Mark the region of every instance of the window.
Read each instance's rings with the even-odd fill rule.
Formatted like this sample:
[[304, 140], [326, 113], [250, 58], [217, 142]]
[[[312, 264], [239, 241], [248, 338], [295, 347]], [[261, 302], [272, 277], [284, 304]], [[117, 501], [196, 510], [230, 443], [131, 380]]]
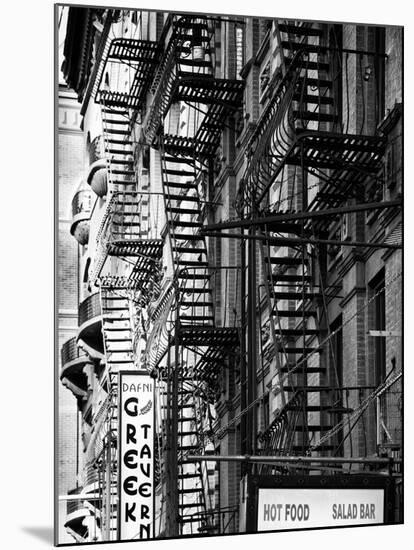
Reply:
[[[330, 362], [330, 373], [331, 386], [340, 388], [344, 385], [343, 366], [343, 342], [342, 319], [342, 313], [334, 321], [330, 326], [330, 331], [332, 335], [331, 339]], [[347, 394], [340, 390], [336, 391], [329, 398], [332, 403], [332, 410], [339, 408], [338, 413], [331, 412], [332, 425], [335, 425], [343, 419], [343, 415], [340, 411], [343, 407], [348, 405], [347, 400]], [[336, 452], [339, 456], [343, 455], [343, 442], [344, 432], [341, 428], [336, 435]]]
[[[384, 331], [386, 328], [385, 303], [385, 272], [383, 268], [376, 277], [370, 283], [371, 292], [373, 297], [372, 306], [372, 324], [371, 329], [377, 331]], [[386, 372], [386, 345], [385, 336], [378, 336], [376, 335], [372, 337], [374, 342], [373, 346], [374, 354], [374, 361], [373, 372], [375, 385], [382, 383], [384, 381]]]
[[374, 62], [374, 67], [376, 78], [375, 82], [376, 86], [376, 119], [378, 124], [382, 120], [385, 115], [385, 60], [384, 56], [385, 50], [385, 28], [381, 27], [375, 29], [375, 50], [376, 54]]

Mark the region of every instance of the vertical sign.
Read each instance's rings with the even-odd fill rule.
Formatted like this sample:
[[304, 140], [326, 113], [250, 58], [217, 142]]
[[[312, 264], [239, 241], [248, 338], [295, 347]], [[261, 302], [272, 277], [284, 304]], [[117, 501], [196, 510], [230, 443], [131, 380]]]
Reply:
[[120, 540], [145, 539], [154, 538], [154, 381], [147, 372], [135, 371], [120, 371], [119, 376], [119, 407], [118, 411], [119, 419], [118, 442], [119, 446], [118, 465], [118, 535]]

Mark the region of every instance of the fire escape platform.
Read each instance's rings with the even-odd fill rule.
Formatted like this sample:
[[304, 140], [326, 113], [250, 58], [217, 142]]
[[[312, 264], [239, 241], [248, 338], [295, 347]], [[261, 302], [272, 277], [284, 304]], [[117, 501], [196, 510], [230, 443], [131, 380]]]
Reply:
[[[159, 59], [160, 51], [158, 43], [153, 41], [131, 39], [125, 38], [115, 38], [110, 44], [106, 53], [101, 60], [100, 79], [98, 80], [94, 92], [96, 102], [104, 103], [108, 107], [137, 109], [141, 107], [145, 95]], [[105, 90], [102, 81], [103, 76], [108, 63], [124, 63], [131, 67], [135, 72], [132, 84], [129, 92], [111, 91]]]
[[177, 79], [172, 92], [171, 102], [178, 101], [183, 101], [199, 103], [210, 105], [220, 104], [228, 111], [239, 107], [244, 86], [241, 80], [220, 79], [209, 76], [200, 77], [190, 76], [192, 77], [185, 76]]
[[296, 139], [286, 156], [287, 164], [299, 165], [303, 162], [305, 166], [332, 169], [346, 167], [350, 167], [354, 170], [374, 171], [378, 169], [386, 146], [386, 138], [379, 136], [375, 136], [344, 134], [317, 131], [301, 131], [296, 133]]
[[151, 261], [155, 259], [159, 259], [161, 257], [163, 241], [160, 239], [149, 240], [149, 239], [126, 238], [122, 239], [115, 239], [108, 244], [108, 254], [114, 256], [132, 256], [143, 257], [144, 262], [145, 264], [145, 260]]
[[218, 348], [234, 346], [238, 345], [239, 341], [238, 328], [194, 326], [190, 327], [180, 327], [178, 334], [178, 341], [181, 345], [203, 347], [207, 346], [210, 348]]

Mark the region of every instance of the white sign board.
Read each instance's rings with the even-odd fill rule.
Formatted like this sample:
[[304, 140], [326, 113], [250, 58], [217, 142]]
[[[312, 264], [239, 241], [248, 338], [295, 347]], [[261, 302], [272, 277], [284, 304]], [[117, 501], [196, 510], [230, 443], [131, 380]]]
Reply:
[[356, 525], [379, 524], [384, 523], [384, 489], [306, 489], [258, 488], [258, 531], [330, 527]]
[[146, 539], [154, 537], [154, 389], [154, 380], [145, 372], [119, 372], [119, 423], [118, 442], [119, 446], [118, 515], [118, 532], [120, 540]]

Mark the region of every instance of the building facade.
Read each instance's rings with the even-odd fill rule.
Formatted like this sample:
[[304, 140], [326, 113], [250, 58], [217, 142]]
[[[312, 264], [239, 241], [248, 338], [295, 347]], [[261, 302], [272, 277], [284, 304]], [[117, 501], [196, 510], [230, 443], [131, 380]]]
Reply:
[[[64, 253], [78, 298], [77, 334], [63, 344], [61, 379], [75, 396], [79, 413], [78, 479], [67, 498], [66, 528], [78, 542], [256, 531], [258, 527], [249, 511], [257, 510], [250, 483], [295, 481], [370, 485], [372, 480], [385, 479], [387, 499], [384, 522], [402, 522], [402, 28], [204, 15], [70, 7], [68, 13], [62, 70], [65, 80], [78, 97], [87, 167], [73, 200], [72, 234], [78, 243], [77, 262]], [[122, 481], [124, 466], [139, 467], [122, 454], [122, 383], [131, 374], [140, 373], [153, 392], [154, 434], [151, 449], [151, 506], [140, 503], [142, 518], [150, 517], [151, 528], [138, 522], [134, 532], [124, 528], [135, 521], [135, 501], [125, 517], [128, 481]]]

